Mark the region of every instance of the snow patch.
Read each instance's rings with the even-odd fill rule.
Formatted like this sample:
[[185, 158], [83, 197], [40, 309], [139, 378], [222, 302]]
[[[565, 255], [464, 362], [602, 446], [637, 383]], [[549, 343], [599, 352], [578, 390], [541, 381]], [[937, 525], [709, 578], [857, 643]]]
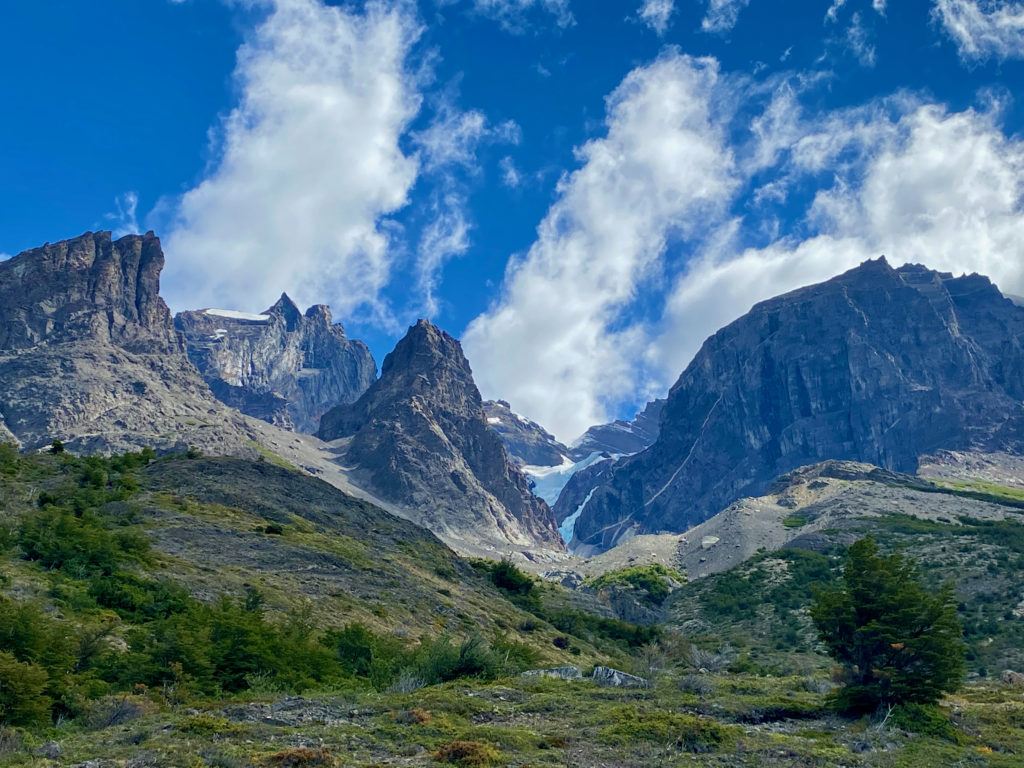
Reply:
[[496, 424], [500, 424], [502, 423], [500, 418], [498, 417], [488, 417], [487, 420], [488, 424], [494, 425]]
[[553, 505], [569, 480], [575, 473], [601, 460], [604, 456], [599, 452], [593, 452], [578, 463], [563, 455], [563, 463], [555, 466], [543, 466], [527, 465], [521, 468], [534, 484], [533, 494], [545, 500], [549, 505]]
[[568, 547], [574, 536], [574, 531], [576, 523], [579, 517], [596, 490], [596, 486], [590, 490], [590, 491], [583, 501], [572, 514], [565, 519], [559, 527], [559, 532], [565, 543]]
[[234, 310], [216, 309], [203, 309], [204, 314], [220, 317], [251, 322], [267, 323], [271, 320], [267, 315], [246, 313]]

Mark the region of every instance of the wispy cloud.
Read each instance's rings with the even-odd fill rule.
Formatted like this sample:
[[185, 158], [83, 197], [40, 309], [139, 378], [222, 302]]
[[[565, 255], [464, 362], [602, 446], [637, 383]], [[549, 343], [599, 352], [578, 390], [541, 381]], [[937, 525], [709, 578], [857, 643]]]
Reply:
[[104, 215], [105, 221], [111, 225], [113, 238], [118, 238], [131, 234], [136, 234], [140, 232], [140, 228], [137, 218], [138, 194], [134, 191], [127, 191], [115, 199], [115, 211]]
[[671, 18], [675, 11], [675, 0], [645, 0], [638, 10], [639, 18], [660, 36], [665, 34], [670, 24]]
[[709, 0], [707, 10], [702, 22], [702, 29], [707, 32], [716, 33], [722, 33], [730, 31], [736, 24], [742, 10], [749, 4], [750, 0]]
[[941, 24], [946, 33], [954, 43], [962, 60], [968, 63], [977, 63], [991, 58], [999, 60], [1024, 58], [1024, 4], [997, 0], [933, 0], [934, 4], [932, 14]]
[[[498, 21], [508, 30], [514, 32], [521, 32], [526, 29], [528, 14], [532, 12], [542, 12], [552, 16], [558, 27], [570, 27], [575, 21], [570, 9], [570, 0], [471, 0], [473, 9], [478, 13]], [[459, 0], [443, 0], [443, 4], [455, 3]]]

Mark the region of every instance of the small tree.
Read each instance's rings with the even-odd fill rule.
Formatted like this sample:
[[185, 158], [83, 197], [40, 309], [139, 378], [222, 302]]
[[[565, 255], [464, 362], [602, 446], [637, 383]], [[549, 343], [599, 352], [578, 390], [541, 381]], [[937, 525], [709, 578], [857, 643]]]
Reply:
[[899, 555], [879, 556], [877, 543], [868, 536], [851, 546], [846, 559], [842, 586], [818, 593], [810, 613], [832, 656], [844, 666], [845, 685], [838, 694], [838, 703], [844, 712], [869, 712], [879, 706], [905, 703], [932, 704], [961, 685], [965, 670], [965, 650], [952, 585], [948, 583], [932, 594], [922, 585], [917, 565]]

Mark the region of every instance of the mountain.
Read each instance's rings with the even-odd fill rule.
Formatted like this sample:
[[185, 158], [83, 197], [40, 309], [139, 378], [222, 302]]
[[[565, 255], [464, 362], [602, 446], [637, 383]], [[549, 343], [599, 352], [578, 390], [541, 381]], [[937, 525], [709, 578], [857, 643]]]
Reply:
[[829, 459], [861, 461], [899, 472], [914, 473], [921, 456], [941, 449], [1020, 453], [1024, 445], [1024, 309], [1005, 298], [987, 278], [977, 275], [956, 277], [911, 264], [895, 270], [881, 257], [833, 279], [757, 304], [749, 313], [709, 338], [668, 394], [658, 439], [645, 451], [622, 460], [589, 499], [574, 528], [584, 552], [604, 550], [633, 534], [688, 530], [740, 497], [764, 493], [774, 478], [797, 467]]
[[666, 399], [657, 399], [648, 403], [643, 410], [636, 415], [632, 421], [617, 420], [613, 422], [588, 428], [586, 432], [571, 445], [572, 455], [578, 460], [586, 457], [593, 453], [603, 453], [623, 455], [630, 455], [643, 450], [651, 445], [658, 437], [660, 417], [666, 403]]
[[487, 422], [502, 441], [510, 458], [521, 466], [532, 466], [553, 467], [563, 464], [570, 452], [568, 448], [538, 424], [512, 411], [509, 403], [502, 400], [496, 401], [484, 401], [483, 405]]
[[364, 342], [348, 339], [341, 324], [333, 324], [329, 308], [322, 305], [311, 306], [304, 315], [286, 294], [279, 301], [260, 315], [213, 309], [182, 312], [175, 316], [175, 327], [184, 333], [188, 356], [219, 400], [247, 414], [279, 426], [309, 433], [317, 431], [320, 416], [333, 405], [354, 401], [372, 384], [376, 375], [376, 364]]
[[565, 550], [547, 504], [530, 493], [528, 480], [508, 458], [500, 440], [488, 425], [480, 395], [458, 341], [421, 319], [383, 360], [380, 377], [355, 403], [338, 405], [322, 416], [318, 437], [337, 442], [340, 463], [354, 467], [353, 477], [372, 493], [414, 512], [414, 519], [461, 550], [476, 548], [483, 552], [544, 550], [558, 553]]
[[110, 232], [97, 232], [26, 251], [0, 264], [0, 386], [5, 394], [0, 402], [0, 435], [12, 435], [25, 450], [40, 449], [58, 438], [78, 452], [124, 450], [148, 445], [161, 450], [183, 450], [190, 445], [223, 453], [256, 456], [245, 420], [217, 402], [186, 356], [184, 340], [172, 325], [170, 312], [159, 295], [159, 276], [165, 260], [158, 239], [152, 232], [113, 240]]

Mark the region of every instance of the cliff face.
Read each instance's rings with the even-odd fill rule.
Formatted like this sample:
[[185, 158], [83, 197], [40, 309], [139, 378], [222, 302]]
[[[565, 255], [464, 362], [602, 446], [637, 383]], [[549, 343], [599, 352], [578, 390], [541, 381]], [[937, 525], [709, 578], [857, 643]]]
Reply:
[[572, 456], [578, 460], [585, 458], [593, 453], [602, 453], [628, 455], [642, 451], [653, 443], [658, 436], [660, 418], [665, 405], [665, 399], [659, 399], [649, 402], [642, 411], [638, 413], [632, 421], [617, 420], [607, 424], [592, 426], [571, 445]]
[[30, 250], [0, 264], [0, 390], [0, 436], [9, 431], [25, 449], [37, 449], [61, 438], [71, 450], [92, 451], [126, 450], [148, 445], [163, 450], [182, 449], [191, 444], [210, 451], [246, 455], [251, 452], [243, 426], [215, 400], [187, 358], [183, 339], [173, 328], [169, 311], [159, 294], [159, 276], [165, 260], [158, 239], [152, 233], [112, 240], [110, 232], [97, 232]]
[[485, 401], [483, 405], [488, 424], [502, 441], [509, 456], [520, 465], [551, 467], [563, 465], [570, 450], [538, 424], [513, 412], [509, 403], [502, 400], [497, 401]]
[[617, 464], [610, 479], [595, 490], [575, 526], [577, 538], [589, 550], [604, 550], [635, 532], [685, 531], [739, 498], [764, 492], [774, 477], [800, 466], [828, 459], [863, 461], [900, 472], [915, 472], [920, 455], [943, 449], [1020, 452], [1024, 445], [1024, 310], [1005, 298], [987, 278], [975, 275], [957, 278], [912, 265], [895, 270], [882, 258], [825, 282], [761, 303], [743, 317], [709, 338], [673, 387], [662, 414], [660, 435], [650, 448]]
[[421, 319], [384, 360], [380, 378], [354, 403], [337, 406], [323, 416], [318, 434], [324, 441], [345, 438], [343, 463], [355, 466], [369, 491], [414, 511], [423, 525], [449, 541], [500, 551], [541, 549], [564, 551], [549, 507], [530, 493], [527, 478], [509, 461], [499, 438], [490, 428], [468, 364], [457, 340]]
[[321, 305], [310, 307], [304, 315], [286, 295], [260, 316], [220, 310], [201, 310], [178, 313], [174, 325], [184, 333], [189, 357], [219, 400], [247, 414], [280, 426], [308, 433], [316, 433], [321, 415], [332, 406], [354, 401], [373, 383], [376, 373], [376, 364], [365, 343], [347, 338], [341, 324], [333, 324], [329, 308]]
[[27, 251], [0, 265], [0, 350], [24, 351], [41, 345], [83, 341], [112, 345], [129, 352], [161, 352], [175, 354], [183, 352], [182, 341], [171, 327], [169, 310], [159, 295], [159, 276], [165, 262], [159, 241], [152, 233], [112, 240], [109, 232], [97, 232]]

